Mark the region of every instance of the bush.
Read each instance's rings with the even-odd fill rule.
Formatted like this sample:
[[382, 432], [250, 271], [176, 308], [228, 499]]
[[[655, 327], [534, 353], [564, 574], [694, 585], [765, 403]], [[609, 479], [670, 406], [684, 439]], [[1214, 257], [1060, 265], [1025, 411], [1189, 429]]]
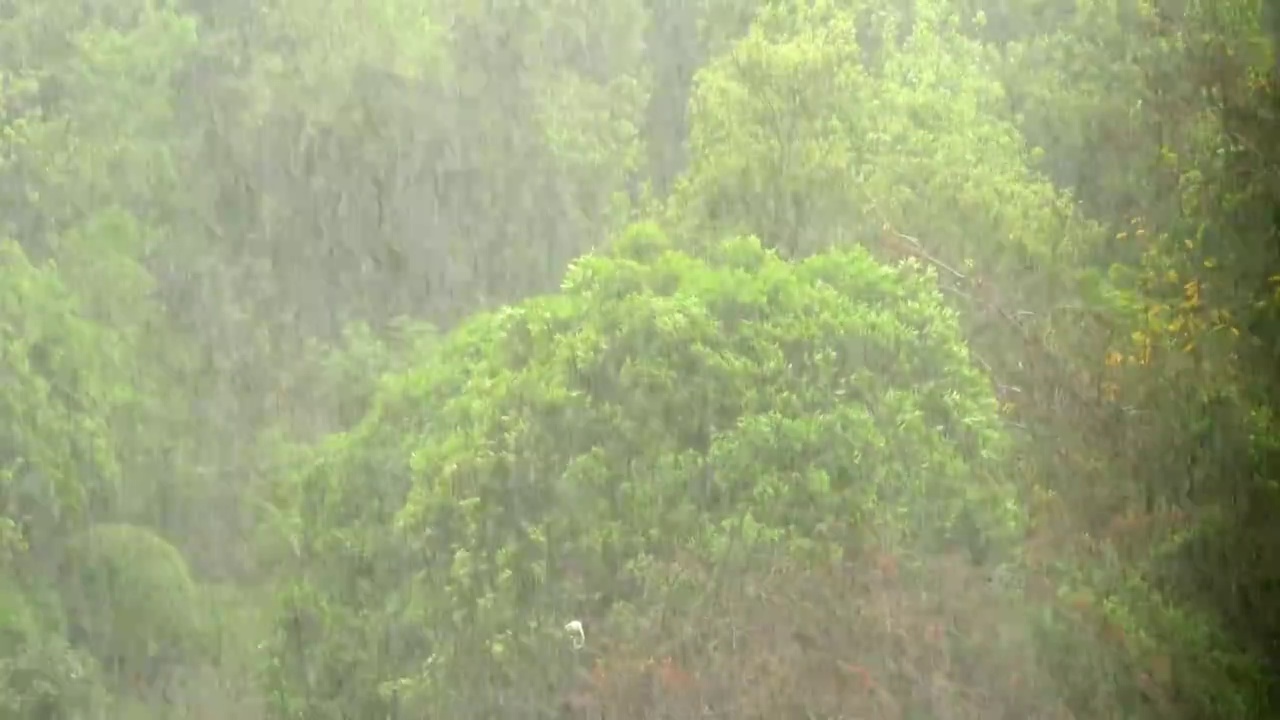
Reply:
[[136, 684], [156, 673], [174, 670], [176, 665], [200, 658], [205, 648], [205, 629], [201, 623], [195, 587], [185, 560], [176, 548], [150, 530], [136, 525], [98, 524], [72, 540], [68, 548], [64, 603], [69, 616], [76, 619], [71, 635], [91, 653], [116, 680]]

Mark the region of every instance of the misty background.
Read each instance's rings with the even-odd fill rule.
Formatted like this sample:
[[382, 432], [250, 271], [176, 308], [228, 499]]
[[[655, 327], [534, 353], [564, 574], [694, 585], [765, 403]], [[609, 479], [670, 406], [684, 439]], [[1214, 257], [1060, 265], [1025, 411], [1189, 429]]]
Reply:
[[1273, 717], [1280, 705], [1280, 74], [1277, 12], [1259, 0], [5, 0], [0, 3], [0, 717], [17, 720], [538, 718], [1233, 719]]

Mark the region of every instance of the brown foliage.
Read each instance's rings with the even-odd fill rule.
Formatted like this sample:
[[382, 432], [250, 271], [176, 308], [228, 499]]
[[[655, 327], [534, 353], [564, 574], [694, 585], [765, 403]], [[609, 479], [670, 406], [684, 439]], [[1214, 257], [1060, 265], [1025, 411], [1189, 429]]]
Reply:
[[797, 717], [936, 718], [948, 720], [1070, 718], [1048, 678], [1039, 675], [1030, 635], [1014, 605], [1020, 601], [994, 589], [983, 571], [957, 555], [913, 560], [880, 552], [861, 563], [833, 568], [783, 568], [735, 573], [732, 582], [706, 582], [695, 617], [682, 617], [680, 625], [690, 629], [676, 637], [656, 629], [626, 646], [678, 647], [678, 651], [655, 659], [621, 650], [602, 660], [566, 703], [567, 715], [584, 720], [715, 717], [768, 720]]

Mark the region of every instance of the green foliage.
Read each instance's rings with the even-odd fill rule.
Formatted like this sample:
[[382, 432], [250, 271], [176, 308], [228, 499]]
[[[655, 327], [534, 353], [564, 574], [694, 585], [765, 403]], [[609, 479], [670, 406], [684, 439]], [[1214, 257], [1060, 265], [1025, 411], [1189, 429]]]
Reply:
[[35, 720], [52, 717], [80, 717], [104, 706], [107, 699], [97, 681], [94, 660], [84, 652], [69, 647], [65, 641], [55, 636], [46, 636], [12, 647], [11, 651], [0, 654], [0, 710], [8, 717], [18, 720]]
[[1059, 603], [1031, 614], [1044, 669], [1057, 682], [1069, 707], [1079, 717], [1103, 715], [1122, 707], [1137, 712], [1155, 702], [1157, 712], [1167, 712], [1169, 699], [1160, 695], [1176, 688], [1179, 707], [1197, 717], [1264, 717], [1269, 683], [1255, 653], [1233, 646], [1218, 618], [1178, 601], [1157, 584], [1123, 567], [1093, 567], [1059, 579]]
[[993, 75], [987, 50], [958, 32], [955, 15], [943, 2], [919, 2], [911, 15], [882, 9], [875, 4], [779, 3], [763, 11], [745, 38], [700, 71], [692, 104], [692, 165], [672, 208], [677, 221], [759, 233], [768, 243], [792, 253], [876, 238], [885, 224], [924, 239], [949, 258], [977, 260], [982, 271], [1029, 295], [1054, 290], [1054, 278], [1069, 277], [1071, 256], [1084, 250], [1096, 231], [1074, 214], [1069, 198], [1029, 168], [1038, 152], [1027, 145], [1007, 115], [1005, 90]]
[[434, 353], [439, 343], [438, 331], [431, 324], [400, 316], [390, 322], [386, 328], [376, 329], [361, 321], [346, 325], [336, 341], [328, 343], [313, 339], [309, 342], [306, 357], [309, 363], [301, 363], [281, 385], [282, 405], [308, 408], [289, 423], [281, 425], [280, 430], [290, 430], [311, 442], [325, 433], [340, 431], [354, 425], [369, 411], [380, 380], [386, 375], [400, 372], [423, 361]]
[[[122, 209], [150, 222], [173, 208], [183, 154], [174, 117], [175, 80], [198, 38], [194, 20], [167, 2], [129, 0], [107, 6], [20, 4], [0, 22], [4, 61], [12, 76], [0, 104], [5, 111], [0, 121], [9, 177], [20, 176], [22, 185], [2, 200], [10, 230], [21, 234], [24, 244], [47, 248], [63, 260], [83, 252], [99, 260], [125, 248], [104, 238], [86, 246], [69, 236], [83, 221], [94, 225], [97, 213]], [[77, 272], [77, 280], [95, 287], [102, 277]], [[100, 297], [132, 298], [124, 288], [116, 296], [105, 293]]]
[[[118, 363], [119, 340], [112, 332], [87, 320], [75, 295], [63, 285], [55, 265], [34, 266], [15, 243], [0, 242], [0, 376], [0, 446], [4, 452], [0, 476], [0, 509], [17, 524], [23, 536], [32, 531], [49, 533], [53, 526], [76, 527], [93, 505], [100, 508], [114, 500], [120, 476], [108, 423], [130, 396]], [[49, 542], [51, 535], [41, 535], [41, 542]], [[11, 533], [5, 539], [16, 542]]]
[[[306, 548], [307, 604], [330, 638], [371, 597], [383, 597], [385, 623], [408, 611], [425, 625], [415, 633], [433, 660], [406, 688], [430, 701], [436, 712], [483, 700], [465, 679], [485, 662], [494, 683], [549, 682], [546, 665], [563, 614], [598, 603], [640, 601], [648, 558], [669, 558], [679, 551], [719, 559], [726, 553], [798, 553], [820, 563], [873, 542], [922, 551], [949, 546], [1008, 553], [1022, 530], [1015, 490], [998, 474], [1008, 446], [987, 384], [970, 363], [952, 314], [943, 307], [930, 275], [914, 267], [884, 268], [858, 247], [788, 264], [750, 237], [710, 245], [704, 259], [662, 248], [651, 227], [634, 230], [611, 254], [583, 258], [569, 270], [561, 292], [477, 318], [458, 330], [429, 363], [385, 382], [374, 412], [353, 435], [333, 443], [306, 477], [296, 501]], [[419, 570], [410, 586], [386, 568], [397, 567], [383, 523], [392, 517]], [[359, 667], [355, 657], [327, 644], [316, 665]], [[413, 610], [388, 608], [388, 602], [411, 589]]]
[[[613, 653], [588, 693], [672, 680], [682, 662], [734, 700], [714, 709], [732, 716], [1267, 717], [1268, 675], [1280, 677], [1276, 534], [1280, 328], [1277, 14], [1257, 0], [1182, 3], [1145, 0], [559, 0], [537, 3], [275, 0], [16, 0], [0, 16], [0, 716], [22, 718], [502, 716], [541, 710], [597, 652]], [[847, 659], [880, 679], [838, 699], [822, 688]], [[589, 650], [573, 654], [560, 630], [570, 617], [588, 622]], [[970, 587], [976, 559], [1022, 592]], [[785, 649], [782, 634], [818, 631], [827, 646]], [[671, 651], [632, 674], [617, 662]], [[743, 623], [775, 628], [766, 650]]]
[[96, 660], [81, 649], [73, 647], [56, 632], [60, 611], [56, 594], [36, 592], [20, 583], [13, 574], [0, 575], [0, 710], [5, 716], [21, 720], [55, 717], [73, 717], [90, 711], [104, 700], [98, 680]]
[[102, 664], [119, 679], [131, 679], [135, 673], [149, 672], [153, 663], [174, 665], [198, 659], [205, 650], [205, 632], [196, 589], [184, 558], [175, 547], [149, 529], [127, 525], [98, 524], [72, 540], [66, 552], [64, 602], [69, 613], [84, 635], [84, 644]]

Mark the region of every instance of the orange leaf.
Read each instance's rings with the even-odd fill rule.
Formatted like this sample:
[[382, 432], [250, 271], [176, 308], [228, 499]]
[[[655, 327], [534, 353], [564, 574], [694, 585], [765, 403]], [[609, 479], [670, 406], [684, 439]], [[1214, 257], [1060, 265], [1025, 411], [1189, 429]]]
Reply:
[[893, 555], [886, 553], [880, 553], [875, 560], [876, 568], [881, 575], [889, 579], [896, 579], [898, 576], [898, 565], [897, 560]]
[[682, 669], [668, 656], [663, 658], [659, 664], [658, 673], [659, 682], [664, 689], [674, 691], [686, 691], [692, 689], [695, 684], [694, 678]]
[[869, 691], [877, 687], [877, 684], [871, 676], [869, 671], [863, 666], [839, 661], [839, 667], [844, 671], [857, 677], [862, 690]]
[[1103, 637], [1109, 641], [1118, 644], [1125, 644], [1127, 641], [1127, 636], [1124, 630], [1116, 623], [1109, 621], [1103, 621]]

